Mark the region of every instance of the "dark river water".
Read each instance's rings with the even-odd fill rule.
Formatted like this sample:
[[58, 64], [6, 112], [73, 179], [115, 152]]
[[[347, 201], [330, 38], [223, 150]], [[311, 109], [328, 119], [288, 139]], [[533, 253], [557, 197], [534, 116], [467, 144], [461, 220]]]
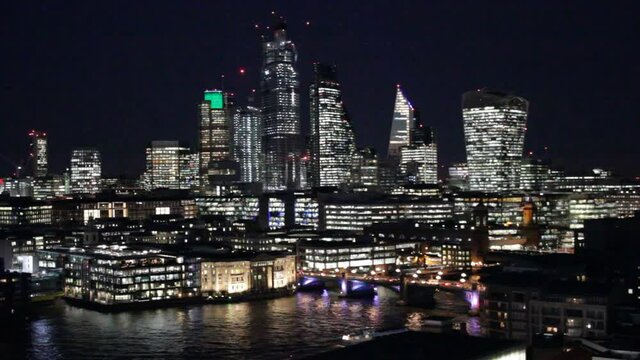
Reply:
[[[466, 314], [467, 304], [451, 293], [441, 292], [436, 294], [437, 306], [432, 310], [397, 306], [398, 295], [382, 287], [374, 299], [343, 299], [332, 293], [299, 293], [291, 297], [253, 302], [218, 305], [208, 305], [106, 314], [70, 306], [61, 301], [38, 310], [37, 316], [25, 325], [24, 329], [16, 329], [5, 339], [11, 339], [11, 343], [5, 344], [13, 358], [42, 359], [298, 359], [307, 355], [332, 349], [340, 345], [342, 335], [366, 327], [381, 328], [418, 327], [422, 317], [431, 314]], [[467, 320], [469, 332], [479, 332], [476, 317]]]

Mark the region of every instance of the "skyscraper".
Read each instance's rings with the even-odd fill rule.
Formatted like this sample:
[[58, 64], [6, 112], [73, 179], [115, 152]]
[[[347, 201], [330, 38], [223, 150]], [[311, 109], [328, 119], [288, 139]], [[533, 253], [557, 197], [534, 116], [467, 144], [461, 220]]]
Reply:
[[356, 149], [353, 129], [342, 102], [340, 85], [337, 79], [336, 66], [315, 63], [314, 68], [315, 78], [310, 87], [310, 106], [311, 134], [310, 139], [311, 173], [313, 186], [338, 186], [346, 184], [351, 180], [351, 173]]
[[273, 40], [263, 42], [263, 59], [261, 85], [261, 93], [263, 128], [264, 134], [263, 143], [265, 155], [265, 168], [264, 189], [269, 190], [280, 190], [299, 187], [299, 179], [295, 177], [299, 172], [299, 163], [301, 155], [300, 122], [300, 103], [298, 74], [295, 67], [297, 59], [297, 53], [294, 43], [287, 39], [286, 24], [281, 23], [275, 26]]
[[[233, 100], [231, 94], [216, 90], [207, 90], [204, 94], [203, 102], [199, 105], [200, 113], [200, 131], [199, 135], [200, 173], [201, 186], [206, 189], [210, 186], [210, 175], [218, 175], [221, 171], [226, 172], [220, 168], [227, 168], [231, 161], [232, 147], [231, 128], [232, 130]], [[234, 171], [230, 168], [229, 172]]]
[[98, 150], [89, 148], [85, 148], [83, 149], [76, 149], [72, 151], [71, 160], [71, 189], [72, 193], [90, 194], [99, 193], [101, 185], [101, 158]]
[[34, 177], [43, 177], [47, 176], [48, 170], [48, 155], [47, 136], [46, 132], [32, 130], [29, 132], [30, 142], [30, 163], [32, 168], [31, 173]]
[[397, 87], [394, 110], [389, 142], [388, 153], [388, 158], [393, 160], [398, 161], [400, 157], [400, 148], [411, 144], [411, 133], [414, 123], [414, 109], [413, 107], [403, 92], [399, 85]]
[[464, 93], [462, 101], [462, 107], [470, 190], [474, 191], [495, 192], [511, 191], [519, 189], [519, 179], [529, 103], [526, 99], [513, 95], [483, 89]]
[[244, 183], [252, 183], [262, 181], [262, 124], [260, 110], [253, 103], [253, 97], [251, 97], [248, 105], [239, 109], [234, 115], [234, 131], [233, 135], [234, 151], [234, 157], [239, 164], [240, 170], [240, 181]]
[[410, 145], [400, 146], [400, 171], [406, 181], [414, 183], [432, 184], [437, 184], [437, 172], [438, 168], [437, 155], [437, 146], [432, 129], [421, 122], [418, 111], [415, 108], [413, 112], [414, 119], [412, 128], [410, 132]]
[[183, 164], [182, 157], [188, 153], [190, 149], [180, 146], [178, 141], [152, 141], [150, 145], [146, 150], [146, 170], [144, 176], [144, 185], [145, 189], [150, 190], [158, 188], [181, 189], [183, 184]]

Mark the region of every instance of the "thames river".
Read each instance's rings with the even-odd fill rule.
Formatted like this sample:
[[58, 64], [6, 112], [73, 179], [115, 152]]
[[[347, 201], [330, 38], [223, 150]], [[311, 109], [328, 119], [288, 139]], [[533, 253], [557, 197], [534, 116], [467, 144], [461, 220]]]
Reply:
[[[432, 310], [397, 306], [398, 295], [382, 287], [374, 299], [343, 299], [332, 293], [299, 293], [291, 297], [253, 302], [146, 310], [107, 314], [70, 306], [61, 301], [38, 310], [38, 314], [25, 325], [23, 331], [16, 330], [11, 335], [10, 353], [16, 358], [39, 359], [218, 359], [298, 359], [307, 355], [328, 350], [340, 346], [342, 335], [366, 327], [380, 328], [418, 327], [423, 317], [430, 314], [465, 314], [467, 303], [450, 293], [442, 292], [436, 294], [436, 307]], [[467, 319], [469, 332], [478, 332], [477, 318]]]

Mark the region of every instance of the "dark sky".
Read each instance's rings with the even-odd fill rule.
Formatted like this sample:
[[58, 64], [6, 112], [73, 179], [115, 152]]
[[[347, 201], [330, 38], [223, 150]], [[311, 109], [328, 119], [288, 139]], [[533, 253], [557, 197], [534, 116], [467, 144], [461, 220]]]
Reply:
[[[111, 1], [19, 1], [3, 1], [0, 7], [0, 174], [6, 174], [27, 155], [27, 131], [32, 128], [49, 132], [52, 170], [58, 172], [68, 165], [71, 148], [92, 145], [101, 149], [106, 174], [138, 174], [144, 167], [144, 148], [150, 140], [175, 139], [196, 146], [198, 117], [196, 106], [204, 89], [218, 87], [220, 74], [226, 74], [225, 88], [236, 92], [242, 101], [249, 90], [258, 86], [261, 57], [259, 34], [253, 24], [270, 25], [272, 9], [288, 18], [290, 36], [298, 47], [303, 99], [307, 100], [312, 61], [335, 62], [343, 85], [343, 98], [354, 121], [358, 144], [386, 148], [392, 113], [395, 85], [400, 82], [414, 105], [420, 109], [424, 122], [434, 127], [438, 139], [441, 164], [465, 160], [460, 102], [463, 91], [483, 87], [502, 89], [525, 97], [531, 101], [526, 147], [537, 152], [547, 144], [550, 158], [576, 171], [601, 166], [626, 174], [640, 174], [640, 113], [640, 2], [636, 1], [348, 1]], [[306, 127], [308, 116], [306, 104], [301, 118]], [[247, 68], [244, 76], [237, 75], [240, 67]]]

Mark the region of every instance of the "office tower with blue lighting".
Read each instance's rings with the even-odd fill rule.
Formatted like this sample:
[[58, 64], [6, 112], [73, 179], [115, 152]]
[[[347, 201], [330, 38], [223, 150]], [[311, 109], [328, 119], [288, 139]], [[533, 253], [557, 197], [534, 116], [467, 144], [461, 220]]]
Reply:
[[462, 100], [462, 109], [469, 179], [469, 187], [471, 191], [496, 192], [507, 192], [519, 189], [519, 183], [529, 102], [524, 98], [509, 94], [482, 89], [464, 93]]
[[295, 66], [297, 61], [297, 52], [294, 43], [287, 38], [287, 25], [282, 22], [274, 28], [273, 39], [263, 42], [263, 59], [261, 81], [261, 101], [263, 125], [263, 142], [265, 158], [264, 189], [272, 191], [300, 187], [300, 168], [301, 153], [300, 122], [300, 102], [298, 73]]
[[337, 79], [336, 66], [317, 63], [314, 66], [314, 80], [310, 87], [310, 118], [311, 122], [310, 133], [311, 179], [313, 186], [341, 186], [350, 182], [354, 158], [356, 151], [353, 128], [346, 112], [342, 101], [340, 84]]

